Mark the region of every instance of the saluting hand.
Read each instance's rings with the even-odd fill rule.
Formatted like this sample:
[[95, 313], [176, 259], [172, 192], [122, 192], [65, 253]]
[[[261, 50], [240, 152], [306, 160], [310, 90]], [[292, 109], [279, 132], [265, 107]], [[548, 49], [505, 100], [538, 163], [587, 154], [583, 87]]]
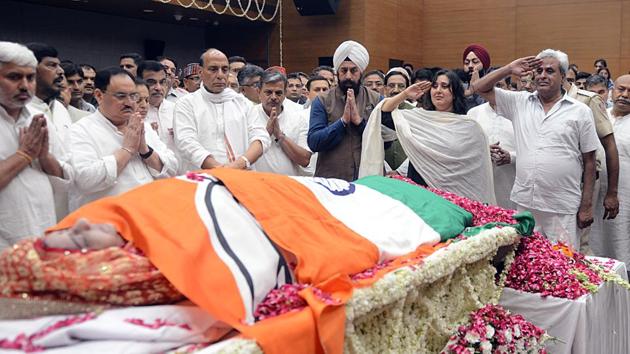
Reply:
[[518, 59], [509, 64], [510, 69], [512, 74], [518, 76], [516, 77], [521, 77], [526, 75], [542, 65], [542, 59], [538, 59], [533, 56], [529, 56], [522, 58]]
[[430, 90], [431, 86], [431, 82], [425, 81], [423, 82], [416, 83], [410, 86], [404, 91], [406, 95], [407, 99], [415, 101], [417, 100]]

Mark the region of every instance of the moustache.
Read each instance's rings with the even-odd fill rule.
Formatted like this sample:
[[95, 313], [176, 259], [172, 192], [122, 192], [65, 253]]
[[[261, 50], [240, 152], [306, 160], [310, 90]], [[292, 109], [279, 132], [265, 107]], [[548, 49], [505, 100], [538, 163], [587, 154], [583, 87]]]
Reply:
[[614, 99], [614, 103], [620, 103], [630, 105], [630, 99], [619, 98], [615, 100]]

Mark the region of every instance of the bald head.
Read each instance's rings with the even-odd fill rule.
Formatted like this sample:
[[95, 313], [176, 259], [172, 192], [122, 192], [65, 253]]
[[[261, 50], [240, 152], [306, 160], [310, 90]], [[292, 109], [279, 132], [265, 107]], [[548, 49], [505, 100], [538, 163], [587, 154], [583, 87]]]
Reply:
[[623, 75], [618, 77], [615, 83], [612, 94], [613, 104], [614, 102], [613, 111], [614, 116], [625, 116], [630, 114], [630, 74]]
[[225, 59], [226, 62], [228, 62], [228, 58], [227, 57], [224, 53], [219, 50], [214, 48], [211, 48], [207, 50], [201, 55], [200, 62], [201, 65], [205, 66], [205, 64], [204, 64], [207, 60], [216, 59]]
[[218, 50], [213, 48], [211, 48], [202, 54], [201, 59], [201, 64], [202, 68], [201, 72], [201, 76], [205, 89], [210, 92], [217, 94], [222, 92], [227, 86], [229, 67], [228, 59], [225, 54]]

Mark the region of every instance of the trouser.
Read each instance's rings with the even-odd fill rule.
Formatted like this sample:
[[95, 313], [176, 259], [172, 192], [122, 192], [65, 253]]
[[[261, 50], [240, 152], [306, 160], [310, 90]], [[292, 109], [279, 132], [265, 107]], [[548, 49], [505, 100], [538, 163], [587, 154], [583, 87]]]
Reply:
[[[593, 252], [590, 247], [589, 243], [589, 239], [591, 235], [592, 226], [582, 229], [578, 230], [580, 242], [579, 252], [585, 255], [593, 255]], [[595, 215], [596, 202], [598, 204], [598, 197], [600, 189], [600, 181], [598, 177], [595, 182], [593, 193], [593, 198], [592, 205], [593, 215]], [[599, 235], [592, 235], [595, 237], [599, 237]]]
[[552, 243], [562, 242], [577, 250], [580, 245], [580, 241], [578, 237], [577, 222], [577, 214], [564, 214], [542, 211], [528, 208], [521, 205], [517, 205], [517, 211], [519, 212], [528, 211], [532, 213], [536, 224], [534, 230], [539, 232], [546, 236]]

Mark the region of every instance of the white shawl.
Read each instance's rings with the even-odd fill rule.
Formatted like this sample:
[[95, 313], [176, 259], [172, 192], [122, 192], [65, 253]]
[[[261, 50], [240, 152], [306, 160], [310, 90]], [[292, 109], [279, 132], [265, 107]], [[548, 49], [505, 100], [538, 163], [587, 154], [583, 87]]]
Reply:
[[[486, 203], [495, 204], [493, 176], [488, 142], [486, 136], [478, 123], [464, 116], [445, 112], [429, 111], [419, 108], [402, 110], [396, 109], [391, 113], [400, 143], [413, 165], [429, 186], [455, 193], [468, 198]], [[362, 152], [359, 177], [383, 174], [384, 147], [381, 132], [381, 102], [373, 111], [367, 123], [363, 136]]]

